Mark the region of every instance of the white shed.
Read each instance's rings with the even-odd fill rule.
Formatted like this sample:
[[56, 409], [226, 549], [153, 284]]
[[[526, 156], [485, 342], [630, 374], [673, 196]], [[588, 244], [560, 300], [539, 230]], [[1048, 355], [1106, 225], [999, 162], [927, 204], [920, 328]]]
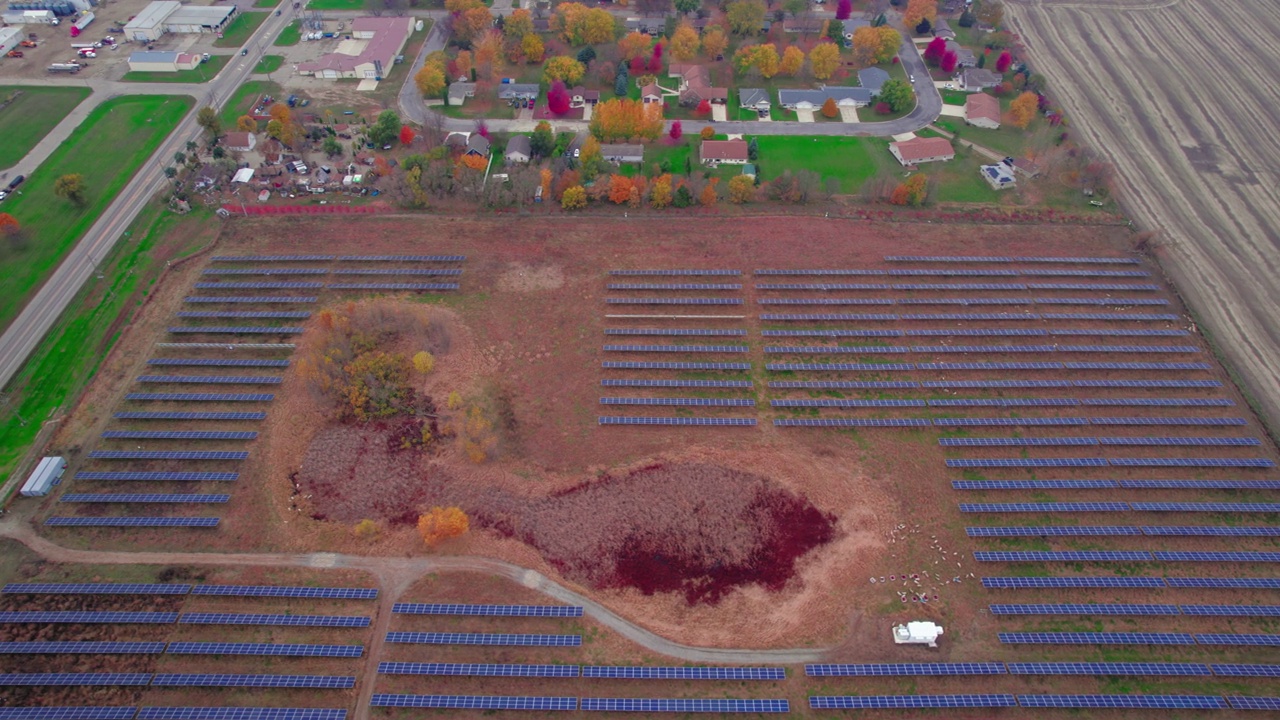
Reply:
[[4, 28], [0, 28], [0, 55], [3, 55], [18, 46], [23, 37], [22, 29], [14, 27], [8, 27]]
[[67, 466], [65, 459], [56, 455], [43, 458], [30, 475], [21, 489], [21, 495], [31, 497], [39, 497], [47, 495], [51, 488], [62, 476]]
[[925, 644], [931, 647], [937, 648], [937, 638], [945, 632], [942, 627], [932, 622], [921, 621], [919, 622], [911, 622], [893, 627], [893, 636], [895, 644]]

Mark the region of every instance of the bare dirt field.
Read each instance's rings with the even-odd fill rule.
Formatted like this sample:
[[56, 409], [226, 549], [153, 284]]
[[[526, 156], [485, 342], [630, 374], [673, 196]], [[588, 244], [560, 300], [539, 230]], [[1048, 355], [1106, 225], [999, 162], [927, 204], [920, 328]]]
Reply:
[[1280, 262], [1280, 182], [1280, 140], [1275, 131], [1274, 108], [1280, 105], [1280, 54], [1274, 41], [1280, 30], [1280, 5], [1264, 0], [1217, 2], [1122, 0], [1071, 1], [1017, 0], [1009, 3], [1009, 18], [1029, 49], [1036, 69], [1048, 78], [1054, 97], [1066, 107], [1074, 131], [1113, 162], [1118, 172], [1121, 202], [1140, 227], [1160, 230], [1158, 254], [1189, 305], [1249, 388], [1250, 396], [1274, 423], [1280, 422], [1280, 325], [1275, 322], [1280, 286], [1275, 281]]

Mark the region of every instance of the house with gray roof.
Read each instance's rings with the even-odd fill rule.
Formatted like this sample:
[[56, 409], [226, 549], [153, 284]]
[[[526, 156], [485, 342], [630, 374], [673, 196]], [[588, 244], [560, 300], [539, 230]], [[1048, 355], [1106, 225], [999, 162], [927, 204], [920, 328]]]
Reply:
[[536, 100], [539, 94], [540, 88], [539, 84], [532, 84], [513, 83], [499, 85], [498, 97], [503, 100], [520, 99]]
[[454, 82], [448, 86], [448, 104], [451, 106], [460, 106], [464, 104], [466, 99], [474, 96], [476, 84], [471, 82]]
[[769, 113], [771, 106], [771, 102], [769, 94], [767, 90], [760, 88], [739, 88], [739, 104], [741, 108], [754, 110], [758, 113]]
[[606, 160], [617, 164], [630, 163], [643, 163], [644, 146], [637, 144], [603, 144], [600, 146], [601, 156]]
[[530, 137], [525, 135], [515, 135], [508, 141], [505, 152], [504, 157], [507, 164], [522, 163], [528, 163], [531, 159], [532, 154]]
[[997, 87], [1002, 83], [1003, 79], [1001, 75], [988, 70], [975, 68], [965, 68], [955, 75], [958, 89], [967, 92], [979, 92], [984, 89]]
[[858, 71], [859, 85], [871, 92], [872, 95], [878, 95], [883, 84], [890, 79], [889, 73], [882, 69], [875, 67], [869, 67]]
[[792, 89], [778, 89], [779, 103], [788, 110], [816, 110], [821, 108], [829, 98], [834, 100], [837, 106], [858, 107], [869, 105], [873, 94], [865, 88], [860, 87], [828, 86], [823, 86], [819, 89], [814, 90]]
[[955, 52], [957, 59], [957, 68], [970, 67], [976, 67], [977, 63], [977, 59], [974, 52], [962, 46], [954, 40], [948, 40], [946, 44], [946, 52]]
[[955, 39], [956, 34], [947, 21], [942, 18], [938, 18], [933, 25], [933, 35], [936, 37], [941, 37], [945, 39]]

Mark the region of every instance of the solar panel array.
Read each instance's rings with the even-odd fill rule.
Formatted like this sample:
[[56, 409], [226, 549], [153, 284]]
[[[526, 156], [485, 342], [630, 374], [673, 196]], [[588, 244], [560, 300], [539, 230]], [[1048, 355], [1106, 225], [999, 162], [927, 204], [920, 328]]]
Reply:
[[603, 345], [604, 352], [670, 352], [693, 353], [744, 353], [749, 351], [749, 346], [709, 345]]
[[581, 645], [581, 635], [575, 635], [467, 633], [417, 632], [394, 632], [387, 632], [386, 641], [393, 643], [407, 643], [441, 645], [465, 645], [547, 647], [576, 647]]
[[0, 593], [9, 594], [126, 595], [185, 595], [191, 591], [192, 586], [185, 584], [158, 583], [9, 583], [0, 589]]
[[703, 283], [687, 284], [625, 283], [612, 283], [607, 285], [607, 290], [619, 290], [626, 291], [630, 290], [647, 291], [734, 291], [741, 290], [743, 286], [739, 284], [707, 284]]
[[264, 281], [262, 282], [198, 282], [193, 285], [198, 289], [318, 289], [323, 287], [323, 283], [317, 282], [295, 281]]
[[1139, 260], [1132, 258], [1108, 257], [1043, 257], [1021, 256], [1014, 257], [1000, 256], [901, 256], [890, 255], [883, 257], [886, 262], [974, 263], [1053, 263], [1076, 264], [1139, 264]]
[[345, 720], [347, 711], [343, 709], [258, 707], [144, 707], [139, 709], [138, 720]]
[[178, 366], [215, 366], [238, 367], [285, 367], [289, 366], [289, 361], [282, 359], [227, 359], [217, 358], [213, 359], [207, 358], [154, 358], [147, 361], [147, 365]]
[[12, 687], [17, 686], [145, 686], [152, 682], [152, 675], [148, 673], [14, 673], [12, 674], [0, 674], [0, 686]]
[[1039, 481], [1002, 480], [998, 481], [952, 481], [952, 488], [958, 490], [1035, 490], [1058, 489], [1111, 489], [1119, 487], [1115, 481], [1107, 480], [1051, 480]]
[[974, 694], [970, 695], [908, 695], [886, 696], [810, 696], [809, 700], [811, 709], [903, 709], [926, 708], [968, 708], [1017, 707], [1015, 696], [1008, 694]]
[[1018, 695], [1022, 707], [1031, 708], [1138, 708], [1161, 709], [1224, 709], [1228, 707], [1224, 699], [1217, 696], [1166, 695]]
[[257, 432], [253, 431], [132, 431], [113, 430], [102, 432], [101, 437], [109, 439], [170, 439], [193, 440], [254, 440], [257, 436]]
[[1180, 615], [1179, 608], [1175, 605], [1137, 604], [991, 604], [988, 611], [995, 615], [1050, 615], [1161, 616]]
[[873, 677], [896, 676], [957, 676], [1006, 674], [1005, 664], [998, 662], [972, 662], [968, 663], [913, 663], [889, 664], [805, 664], [805, 674], [810, 677]]
[[233, 687], [278, 688], [342, 689], [354, 688], [355, 676], [281, 675], [247, 674], [156, 674], [150, 685], [160, 687]]
[[182, 642], [170, 642], [167, 649], [168, 654], [270, 656], [341, 658], [360, 658], [363, 653], [363, 645], [280, 644], [260, 643]]
[[17, 706], [15, 707], [0, 707], [0, 720], [132, 720], [136, 712], [136, 708], [127, 706], [59, 706], [27, 707]]
[[720, 399], [698, 398], [643, 398], [601, 397], [600, 403], [606, 405], [634, 405], [657, 406], [708, 407], [749, 407], [755, 405], [755, 401], [750, 399]]
[[171, 493], [66, 493], [58, 501], [63, 502], [74, 503], [78, 502], [89, 503], [225, 503], [229, 501], [229, 494]]
[[1009, 673], [1020, 675], [1082, 675], [1105, 676], [1206, 676], [1211, 674], [1208, 666], [1197, 663], [1156, 663], [1134, 662], [1035, 662], [1011, 663], [1007, 664]]
[[737, 329], [674, 329], [652, 328], [609, 328], [604, 331], [606, 335], [647, 336], [745, 336], [748, 332]]
[[328, 269], [304, 268], [241, 268], [237, 269], [206, 269], [202, 271], [201, 275], [323, 275], [328, 273]]
[[183, 376], [161, 375], [144, 375], [137, 378], [137, 382], [150, 383], [184, 383], [207, 384], [279, 384], [283, 379], [277, 376]]
[[65, 641], [35, 641], [33, 642], [0, 642], [0, 654], [153, 654], [162, 653], [165, 648], [165, 642], [125, 642]]
[[581, 698], [581, 709], [585, 711], [630, 712], [705, 713], [790, 713], [789, 701], [782, 699], [705, 699], [641, 698]]
[[967, 537], [1080, 537], [1103, 536], [1143, 536], [1140, 528], [1129, 526], [1003, 526], [999, 527], [966, 527]]
[[606, 298], [606, 303], [618, 305], [721, 305], [725, 306], [736, 305], [741, 305], [743, 300], [735, 298], [654, 298]]
[[215, 481], [234, 481], [238, 479], [240, 473], [230, 472], [170, 472], [166, 471], [146, 472], [125, 471], [121, 472], [105, 471], [80, 471], [74, 474], [76, 479], [109, 481], [175, 481], [192, 482]]
[[240, 451], [116, 451], [96, 450], [89, 453], [89, 458], [100, 459], [123, 460], [245, 460], [249, 453]]
[[513, 677], [580, 677], [580, 668], [575, 665], [537, 665], [503, 664], [437, 663], [396, 662], [380, 662], [377, 671], [382, 674], [444, 676]]
[[678, 388], [749, 388], [753, 387], [752, 381], [727, 380], [658, 380], [636, 379], [601, 379], [601, 385], [607, 387], [645, 387]]
[[601, 363], [603, 369], [641, 369], [697, 371], [702, 370], [726, 370], [739, 371], [751, 369], [751, 363], [707, 363], [685, 362], [646, 362], [624, 361], [606, 361]]
[[256, 393], [130, 393], [126, 395], [126, 400], [145, 401], [211, 402], [268, 402], [274, 399], [274, 394]]
[[922, 419], [871, 419], [849, 418], [834, 418], [830, 419], [774, 419], [774, 425], [780, 427], [927, 427], [930, 421]]
[[677, 417], [645, 417], [623, 416], [600, 416], [597, 421], [601, 425], [646, 425], [669, 426], [755, 426], [757, 422], [755, 418], [699, 418]]
[[819, 389], [907, 389], [919, 387], [918, 383], [910, 381], [772, 381], [767, 384], [770, 389], [808, 388]]
[[335, 255], [311, 255], [299, 254], [297, 255], [257, 255], [235, 256], [215, 256], [210, 259], [214, 263], [223, 262], [325, 262], [335, 260]]
[[888, 363], [881, 364], [865, 363], [833, 363], [825, 364], [803, 363], [770, 363], [765, 366], [770, 371], [910, 371], [912, 365]]
[[178, 622], [182, 624], [290, 626], [306, 627], [351, 628], [369, 627], [370, 617], [356, 616], [290, 615], [270, 614], [190, 613], [184, 613]]
[[238, 421], [265, 420], [266, 412], [176, 412], [146, 411], [126, 411], [113, 413], [114, 419], [137, 420], [173, 420], [216, 421]]
[[338, 261], [371, 262], [463, 262], [467, 259], [465, 255], [346, 255], [338, 257]]
[[413, 269], [403, 268], [379, 269], [363, 268], [349, 269], [339, 268], [333, 270], [333, 274], [350, 276], [357, 275], [369, 276], [373, 275], [388, 276], [462, 276], [463, 271], [459, 269]]
[[925, 401], [921, 400], [771, 400], [771, 406], [776, 407], [836, 407], [840, 408], [861, 407], [925, 407]]
[[577, 710], [578, 701], [576, 697], [487, 696], [453, 695], [418, 695], [375, 693], [369, 704], [374, 707], [397, 707], [486, 710], [563, 711]]
[[393, 605], [393, 613], [420, 615], [447, 615], [501, 617], [581, 617], [584, 609], [580, 606], [555, 605], [551, 606], [527, 605], [445, 604], [400, 602]]
[[48, 517], [44, 524], [53, 527], [127, 527], [131, 528], [146, 527], [187, 527], [210, 528], [215, 527], [220, 523], [217, 517]]
[[641, 270], [612, 270], [608, 273], [613, 276], [737, 276], [742, 274], [740, 270], [722, 269], [645, 269]]
[[1000, 632], [999, 641], [1004, 644], [1129, 644], [1152, 645], [1196, 645], [1195, 637], [1186, 633], [1097, 632]]
[[176, 622], [179, 613], [173, 612], [121, 612], [99, 611], [0, 611], [0, 623], [75, 623], [98, 624], [170, 624]]
[[191, 303], [226, 303], [249, 304], [314, 303], [318, 298], [313, 296], [189, 296], [184, 298], [184, 302]]
[[780, 667], [666, 667], [644, 666], [583, 666], [581, 670], [583, 678], [614, 679], [709, 680], [785, 680], [785, 669]]
[[190, 589], [192, 595], [251, 597], [297, 598], [320, 599], [363, 600], [377, 599], [378, 590], [373, 588], [315, 587], [291, 586], [227, 585], [196, 585]]
[[461, 286], [457, 283], [330, 283], [326, 287], [332, 290], [378, 290], [441, 291], [458, 290]]
[[990, 589], [1027, 589], [1050, 588], [1162, 588], [1167, 586], [1161, 578], [1143, 577], [982, 577], [981, 582], [984, 587]]
[[1152, 554], [1147, 551], [1088, 551], [974, 551], [974, 559], [979, 562], [1144, 562], [1152, 560]]
[[182, 326], [166, 328], [168, 332], [180, 334], [185, 333], [234, 334], [300, 334], [304, 329], [296, 326], [281, 326], [277, 327], [265, 326]]

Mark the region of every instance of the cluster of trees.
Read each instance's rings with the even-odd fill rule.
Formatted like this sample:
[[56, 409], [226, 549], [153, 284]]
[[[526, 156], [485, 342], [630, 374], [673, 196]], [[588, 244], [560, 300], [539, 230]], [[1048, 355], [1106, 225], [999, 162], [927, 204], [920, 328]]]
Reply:
[[903, 39], [899, 32], [888, 26], [873, 27], [863, 26], [854, 31], [852, 41], [854, 57], [859, 66], [864, 67], [891, 61], [896, 55]]
[[479, 37], [493, 27], [494, 21], [492, 14], [487, 6], [480, 0], [445, 0], [445, 9], [449, 14], [445, 21], [452, 33], [454, 40], [465, 46], [470, 46]]
[[661, 136], [663, 129], [663, 121], [660, 103], [646, 103], [624, 97], [618, 97], [599, 104], [595, 107], [589, 126], [592, 135], [599, 140], [607, 142], [633, 140], [654, 140]]
[[741, 35], [750, 35], [758, 33], [762, 28], [767, 8], [762, 0], [734, 0], [725, 6], [726, 18], [733, 33]]
[[902, 19], [904, 26], [908, 28], [914, 28], [918, 34], [928, 33], [936, 20], [937, 14], [937, 0], [909, 0]]
[[550, 27], [566, 42], [574, 46], [603, 44], [615, 40], [615, 23], [612, 14], [601, 8], [589, 8], [577, 2], [565, 2], [557, 5], [550, 19]]
[[1034, 119], [1038, 111], [1041, 101], [1039, 96], [1032, 92], [1023, 92], [1009, 104], [1008, 119], [1010, 124], [1020, 129], [1025, 129]]
[[889, 200], [890, 204], [918, 207], [924, 204], [928, 195], [928, 179], [924, 174], [916, 173], [902, 183], [898, 184], [893, 190]]
[[448, 60], [442, 51], [432, 52], [425, 60], [423, 67], [415, 74], [414, 79], [415, 84], [424, 97], [435, 97], [440, 96], [444, 93], [448, 83], [445, 74]]
[[[745, 76], [756, 76], [766, 79], [779, 75], [790, 77], [798, 76], [804, 70], [805, 54], [799, 47], [788, 45], [780, 56], [774, 43], [763, 44], [743, 45], [735, 53], [732, 60], [736, 73]], [[833, 43], [823, 41], [810, 50], [809, 59], [810, 71], [814, 78], [822, 80], [828, 79], [840, 67], [839, 48]]]
[[469, 518], [459, 507], [441, 507], [437, 506], [432, 508], [427, 512], [419, 516], [417, 524], [417, 529], [425, 544], [429, 547], [434, 547], [446, 540], [464, 535], [469, 531]]
[[[697, 173], [678, 177], [666, 172], [649, 179], [642, 175], [626, 176], [616, 172], [605, 179], [599, 179], [589, 187], [583, 185], [579, 174], [575, 171], [564, 172], [553, 188], [562, 208], [569, 211], [584, 209], [590, 202], [609, 203], [636, 208], [646, 206], [656, 209], [671, 207], [684, 208], [696, 205], [711, 207], [721, 201], [722, 195], [719, 178], [707, 178]], [[737, 175], [728, 180], [726, 199], [734, 203], [746, 203], [755, 199], [757, 191], [754, 178], [746, 175]]]

